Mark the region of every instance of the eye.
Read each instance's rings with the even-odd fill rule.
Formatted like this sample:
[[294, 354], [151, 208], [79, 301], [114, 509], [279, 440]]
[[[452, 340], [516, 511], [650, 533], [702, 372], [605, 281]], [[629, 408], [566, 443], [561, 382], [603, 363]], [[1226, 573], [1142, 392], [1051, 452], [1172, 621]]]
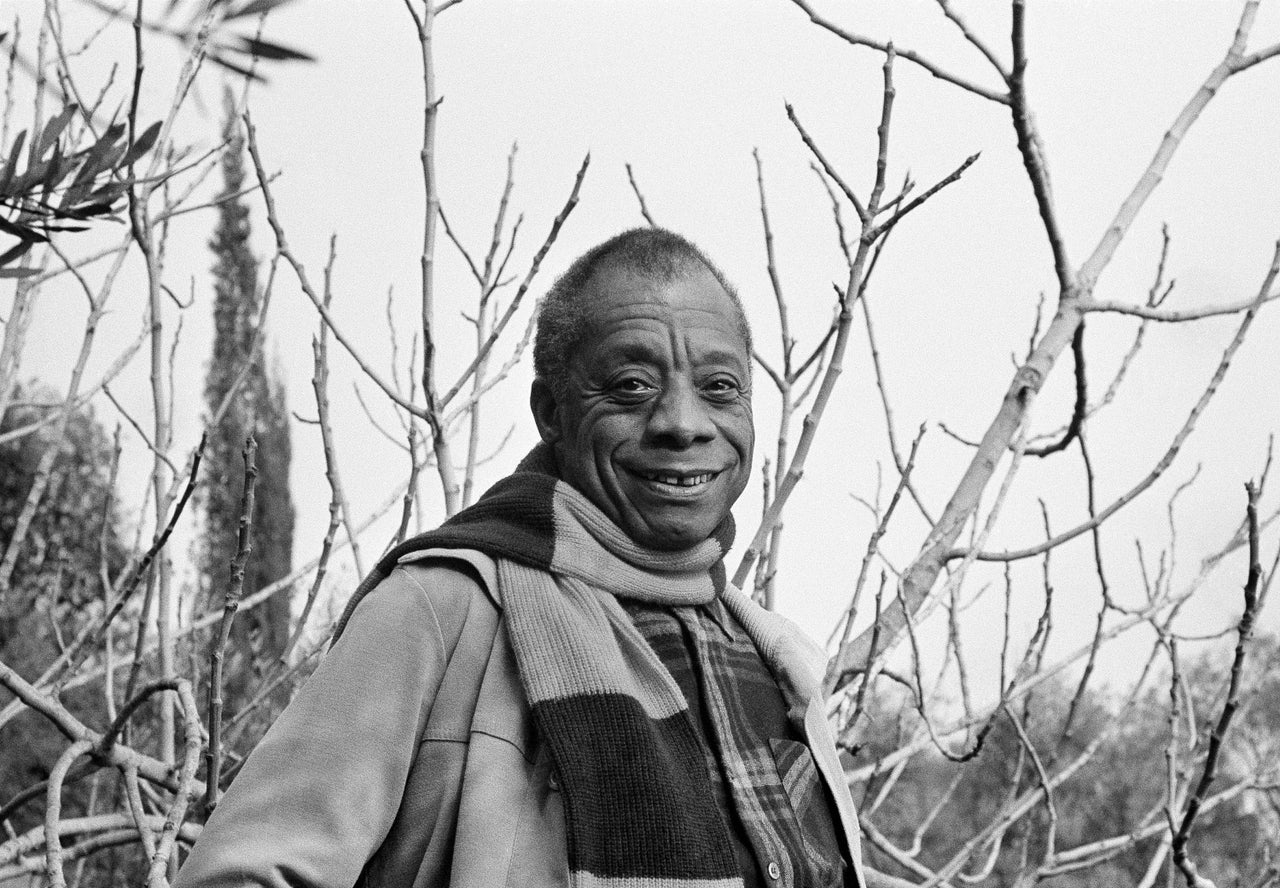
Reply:
[[703, 390], [711, 399], [719, 401], [733, 401], [740, 395], [742, 388], [736, 379], [724, 375], [710, 378], [703, 386]]
[[624, 375], [613, 381], [610, 385], [610, 391], [618, 399], [628, 401], [642, 400], [654, 391], [655, 387], [651, 381], [642, 376], [636, 375]]

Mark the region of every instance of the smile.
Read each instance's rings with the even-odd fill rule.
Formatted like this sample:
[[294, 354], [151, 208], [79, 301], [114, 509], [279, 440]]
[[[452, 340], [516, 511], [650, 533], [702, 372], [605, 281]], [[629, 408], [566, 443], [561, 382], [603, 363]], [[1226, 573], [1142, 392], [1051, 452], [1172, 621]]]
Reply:
[[689, 488], [703, 485], [710, 482], [718, 473], [709, 473], [704, 473], [687, 475], [681, 474], [655, 473], [645, 473], [641, 475], [648, 481], [669, 485]]
[[641, 482], [646, 489], [664, 498], [681, 499], [696, 498], [711, 488], [711, 484], [723, 473], [719, 471], [681, 471], [668, 469], [655, 471], [631, 470], [630, 474]]

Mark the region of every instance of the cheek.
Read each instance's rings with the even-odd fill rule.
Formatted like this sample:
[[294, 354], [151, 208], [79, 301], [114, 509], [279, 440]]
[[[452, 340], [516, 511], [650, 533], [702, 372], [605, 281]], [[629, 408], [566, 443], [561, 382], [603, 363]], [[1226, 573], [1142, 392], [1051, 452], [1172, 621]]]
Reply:
[[614, 473], [613, 460], [619, 449], [635, 438], [634, 424], [627, 417], [607, 414], [600, 416], [584, 416], [576, 432], [576, 448], [581, 462], [591, 464], [596, 472], [603, 475]]
[[744, 462], [749, 463], [753, 452], [755, 434], [752, 410], [749, 401], [745, 404], [736, 408], [721, 426], [724, 435], [734, 449], [743, 454]]
[[609, 410], [601, 409], [583, 417], [579, 434], [585, 442], [602, 451], [611, 451], [635, 438], [643, 428], [644, 420], [633, 411]]

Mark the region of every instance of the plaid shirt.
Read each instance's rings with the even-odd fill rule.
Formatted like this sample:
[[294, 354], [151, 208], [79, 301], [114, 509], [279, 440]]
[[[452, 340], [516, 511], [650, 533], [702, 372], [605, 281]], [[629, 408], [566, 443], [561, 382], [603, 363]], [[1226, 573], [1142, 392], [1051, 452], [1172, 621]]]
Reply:
[[705, 606], [673, 608], [621, 599], [621, 604], [682, 690], [705, 754], [717, 801], [732, 836], [747, 887], [829, 888], [845, 884], [846, 868], [835, 831], [832, 806], [819, 779], [811, 753], [787, 718], [782, 694], [745, 631], [718, 599]]

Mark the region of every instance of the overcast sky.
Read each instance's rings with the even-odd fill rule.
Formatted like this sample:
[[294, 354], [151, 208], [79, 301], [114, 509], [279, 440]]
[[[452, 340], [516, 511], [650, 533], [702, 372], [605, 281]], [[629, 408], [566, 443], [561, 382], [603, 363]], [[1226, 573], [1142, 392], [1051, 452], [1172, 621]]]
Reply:
[[[832, 281], [845, 280], [828, 202], [782, 106], [789, 100], [830, 159], [864, 195], [872, 178], [882, 56], [848, 46], [814, 25], [787, 0], [716, 2], [601, 2], [464, 0], [436, 21], [439, 192], [452, 226], [477, 254], [486, 247], [511, 145], [519, 142], [512, 210], [525, 213], [512, 267], [523, 274], [588, 151], [592, 160], [580, 201], [531, 289], [537, 296], [578, 253], [616, 231], [642, 223], [623, 165], [630, 161], [656, 220], [701, 244], [739, 285], [764, 355], [777, 356], [777, 326], [765, 266], [752, 149], [763, 159], [780, 272], [802, 351], [829, 323]], [[1053, 310], [1053, 267], [1005, 110], [898, 60], [889, 181], [911, 174], [923, 188], [978, 151], [978, 163], [895, 232], [868, 294], [901, 441], [927, 423], [917, 479], [932, 509], [940, 512], [969, 454], [937, 425], [976, 439], [986, 429], [1026, 345], [1042, 292]], [[338, 235], [334, 312], [343, 329], [381, 370], [391, 361], [383, 306], [391, 290], [402, 355], [415, 326], [423, 200], [419, 161], [423, 94], [417, 42], [402, 3], [298, 1], [271, 16], [265, 35], [316, 54], [316, 64], [270, 67], [249, 102], [267, 166], [283, 172], [273, 188], [292, 246], [318, 281], [331, 233]], [[1236, 2], [1029, 2], [1029, 92], [1044, 139], [1069, 254], [1077, 264], [1087, 256], [1175, 116], [1228, 47], [1242, 5]], [[1254, 295], [1280, 235], [1280, 59], [1230, 81], [1196, 125], [1097, 288], [1099, 298], [1142, 301], [1151, 286], [1164, 222], [1173, 237], [1168, 273], [1178, 281], [1171, 303], [1187, 308]], [[886, 499], [895, 481], [860, 315], [837, 391], [787, 518], [778, 606], [823, 640], [844, 604], [873, 523], [854, 497], [875, 497], [879, 465]], [[1166, 503], [1173, 489], [1202, 465], [1197, 483], [1180, 501], [1180, 578], [1190, 579], [1202, 556], [1229, 537], [1243, 513], [1243, 481], [1258, 474], [1280, 415], [1275, 364], [1280, 324], [1275, 307], [1263, 313], [1191, 443], [1149, 495], [1120, 514], [1105, 535], [1112, 581], [1123, 600], [1137, 602], [1134, 536], [1152, 553], [1168, 543]], [[1206, 382], [1237, 322], [1219, 319], [1178, 326], [1154, 326], [1120, 396], [1089, 425], [1103, 503], [1126, 491], [1156, 462]], [[168, 284], [195, 297], [178, 347], [178, 453], [198, 439], [211, 298], [208, 212], [184, 218], [167, 253]], [[389, 428], [396, 420], [346, 358], [336, 357], [332, 387], [341, 465], [357, 517], [382, 502], [406, 473], [406, 458], [370, 426], [351, 392], [355, 380]], [[848, 29], [897, 42], [993, 88], [997, 81], [931, 1], [814, 2]], [[1074, 451], [1020, 474], [990, 547], [1020, 546], [1040, 539], [1039, 498], [1059, 530], [1084, 518], [1080, 459]], [[270, 347], [287, 379], [292, 409], [311, 417], [311, 337], [317, 319], [290, 274], [282, 270], [271, 309]], [[440, 231], [441, 377], [449, 381], [469, 359], [474, 283]], [[506, 448], [482, 469], [486, 484], [505, 474], [536, 439], [525, 405], [530, 370], [521, 364], [486, 409], [486, 439], [493, 447], [513, 428]], [[329, 504], [315, 428], [294, 424], [298, 559], [318, 551]], [[1060, 551], [1053, 565], [1064, 649], [1091, 625], [1098, 594], [1084, 538]], [[62, 385], [83, 302], [52, 292], [44, 298], [30, 370]], [[1133, 319], [1107, 316], [1089, 320], [1088, 361], [1094, 396], [1105, 388], [1137, 326]], [[1204, 606], [1187, 610], [1187, 629], [1220, 630], [1238, 613], [1242, 569], [1227, 566]], [[180, 137], [209, 145], [219, 131], [219, 75], [209, 72], [181, 122]], [[1070, 410], [1071, 367], [1065, 356], [1034, 410], [1036, 430], [1058, 428]], [[104, 328], [99, 368], [136, 328], [139, 297], [133, 276]], [[1007, 61], [1008, 12], [997, 3], [955, 4]], [[158, 117], [171, 89], [172, 48], [154, 46], [143, 117]], [[926, 526], [906, 504], [885, 549], [900, 568], [921, 544]], [[773, 448], [777, 401], [764, 374], [756, 375], [757, 462]], [[1038, 562], [1017, 569], [1024, 627], [1041, 606]], [[1264, 3], [1250, 47], [1280, 41], [1278, 4]], [[147, 403], [144, 360], [116, 388], [142, 413]], [[754, 486], [737, 510], [742, 542], [755, 526], [760, 494]], [[67, 3], [68, 27], [96, 28], [97, 17]], [[126, 496], [141, 497], [142, 461], [126, 473]], [[265, 219], [255, 203], [255, 241], [269, 254]], [[378, 551], [394, 525], [383, 522], [365, 545]], [[6, 4], [34, 22], [35, 0]], [[428, 479], [430, 518], [440, 516], [438, 493]], [[977, 606], [976, 630], [999, 612]], [[999, 574], [975, 571], [971, 592]]]

